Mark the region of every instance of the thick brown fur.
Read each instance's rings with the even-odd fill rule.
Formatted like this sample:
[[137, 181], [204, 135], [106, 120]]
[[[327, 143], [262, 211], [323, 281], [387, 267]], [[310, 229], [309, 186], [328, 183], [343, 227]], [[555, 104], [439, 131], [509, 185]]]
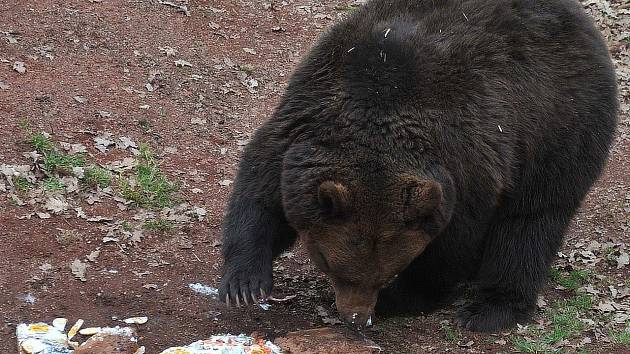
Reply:
[[575, 0], [373, 0], [322, 36], [296, 70], [274, 116], [258, 130], [244, 152], [225, 219], [223, 251], [225, 263], [220, 292], [231, 303], [250, 301], [272, 290], [272, 259], [302, 236], [314, 261], [330, 276], [337, 294], [337, 307], [347, 320], [356, 312], [362, 322], [371, 314], [378, 295], [377, 313], [427, 312], [444, 302], [458, 283], [471, 282], [476, 288], [474, 301], [460, 310], [459, 323], [467, 329], [492, 332], [528, 320], [550, 265], [561, 243], [568, 223], [605, 164], [617, 121], [616, 80], [606, 47], [596, 28]]

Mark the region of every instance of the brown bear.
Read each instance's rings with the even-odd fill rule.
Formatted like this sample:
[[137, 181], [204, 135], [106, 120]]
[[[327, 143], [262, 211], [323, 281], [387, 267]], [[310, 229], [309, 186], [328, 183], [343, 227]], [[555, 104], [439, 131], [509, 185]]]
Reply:
[[248, 304], [270, 294], [272, 287], [272, 259], [301, 238], [315, 264], [329, 276], [335, 291], [337, 309], [346, 321], [364, 325], [373, 313], [414, 313], [430, 311], [448, 300], [458, 284], [472, 284], [474, 299], [460, 310], [457, 318], [462, 326], [473, 331], [494, 331], [527, 321], [571, 218], [605, 164], [617, 121], [616, 80], [605, 42], [576, 0], [373, 0], [324, 34], [297, 68], [273, 117], [258, 129], [243, 154], [225, 218], [223, 250], [225, 265], [219, 294], [229, 304]]

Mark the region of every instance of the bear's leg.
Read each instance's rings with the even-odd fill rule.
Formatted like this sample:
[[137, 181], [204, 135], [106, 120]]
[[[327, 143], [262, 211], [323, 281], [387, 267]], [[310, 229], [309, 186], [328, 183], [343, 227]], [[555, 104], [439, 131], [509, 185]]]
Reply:
[[[232, 193], [229, 202], [224, 222], [222, 251], [224, 260], [223, 273], [219, 290], [220, 299], [230, 305], [249, 304], [270, 295], [272, 288], [272, 259], [283, 251], [292, 246], [297, 237], [295, 232], [287, 223], [282, 206], [280, 186], [281, 163], [283, 154], [281, 141], [267, 125], [262, 127], [244, 152]], [[270, 145], [271, 141], [276, 145]]]
[[296, 237], [294, 231], [287, 225], [281, 210], [268, 210], [262, 205], [246, 198], [239, 198], [234, 202], [236, 206], [230, 209], [227, 216], [223, 242], [224, 272], [221, 281], [220, 298], [228, 304], [249, 304], [265, 297], [271, 293], [272, 287], [272, 262], [273, 258], [292, 245]]
[[575, 208], [548, 210], [539, 214], [530, 214], [514, 216], [506, 216], [489, 227], [482, 261], [476, 281], [478, 291], [472, 303], [460, 310], [458, 317], [460, 325], [472, 331], [490, 332], [527, 322], [535, 308], [538, 293], [547, 278], [548, 269], [560, 245], [565, 231]]

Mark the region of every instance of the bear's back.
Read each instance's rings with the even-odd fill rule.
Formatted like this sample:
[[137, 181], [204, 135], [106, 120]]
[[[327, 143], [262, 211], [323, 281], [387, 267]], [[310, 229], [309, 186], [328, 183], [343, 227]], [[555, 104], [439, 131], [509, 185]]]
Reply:
[[595, 161], [592, 174], [597, 174], [609, 147], [616, 122], [616, 82], [612, 65], [602, 38], [588, 17], [574, 0], [533, 1], [529, 0], [449, 0], [445, 1], [377, 0], [368, 3], [345, 21], [335, 26], [321, 38], [295, 72], [275, 119], [291, 121], [300, 138], [312, 145], [341, 147], [347, 155], [368, 159], [396, 155], [409, 161], [416, 159], [436, 160], [455, 169], [480, 170], [465, 175], [493, 175], [498, 184], [509, 184], [513, 174], [523, 174], [522, 166], [542, 167], [557, 160], [584, 159]]

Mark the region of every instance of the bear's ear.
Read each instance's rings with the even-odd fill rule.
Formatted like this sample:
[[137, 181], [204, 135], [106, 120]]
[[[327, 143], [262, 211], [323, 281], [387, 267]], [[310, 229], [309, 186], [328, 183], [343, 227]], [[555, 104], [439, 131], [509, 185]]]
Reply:
[[402, 202], [405, 222], [413, 225], [432, 215], [441, 206], [443, 194], [441, 184], [433, 180], [424, 180], [414, 176], [405, 176], [402, 180]]
[[331, 181], [325, 181], [320, 184], [318, 188], [318, 203], [323, 216], [330, 218], [341, 218], [346, 214], [349, 202], [349, 193], [346, 187], [340, 183]]

